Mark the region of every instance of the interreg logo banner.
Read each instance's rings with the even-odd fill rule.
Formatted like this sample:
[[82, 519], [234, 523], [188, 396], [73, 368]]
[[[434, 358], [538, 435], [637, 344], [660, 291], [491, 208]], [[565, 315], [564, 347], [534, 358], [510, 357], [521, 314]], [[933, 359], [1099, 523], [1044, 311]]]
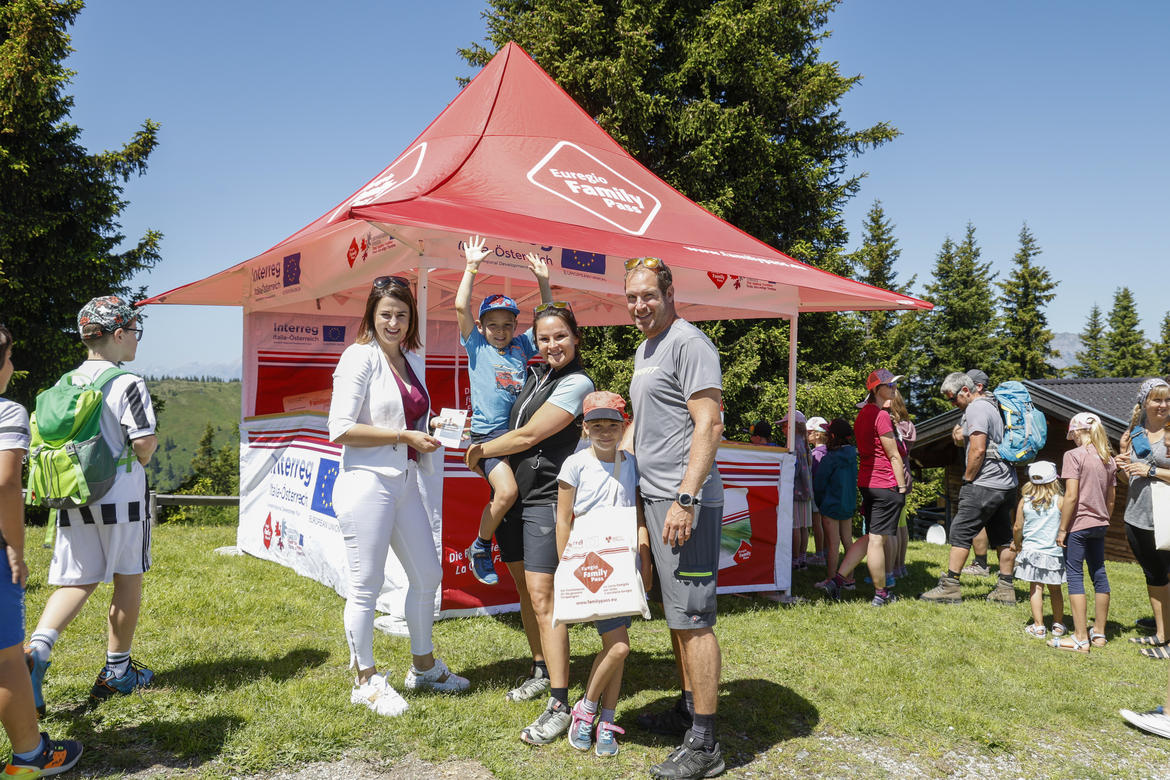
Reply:
[[324, 325], [322, 328], [322, 337], [324, 342], [329, 343], [345, 343], [346, 326], [342, 325]]
[[[489, 255], [484, 259], [484, 263], [502, 265], [528, 269], [528, 263], [525, 256], [529, 253], [536, 253], [547, 265], [553, 262], [552, 253], [553, 245], [521, 244], [511, 244], [500, 242], [488, 243]], [[460, 240], [457, 245], [458, 252], [463, 253], [465, 249], [465, 242]]]
[[567, 141], [560, 141], [528, 172], [527, 177], [531, 183], [629, 234], [643, 235], [662, 206], [660, 201], [648, 191], [581, 148]]
[[320, 458], [317, 467], [317, 476], [312, 499], [311, 509], [322, 514], [332, 517], [336, 517], [333, 505], [333, 492], [334, 484], [339, 473], [339, 461], [328, 458]]
[[[582, 276], [593, 275], [604, 275], [606, 271], [606, 254], [594, 253], [568, 249], [562, 249], [561, 256], [561, 266], [567, 272], [577, 271], [583, 272]], [[570, 273], [569, 275], [578, 275]]]
[[301, 255], [299, 252], [283, 257], [283, 273], [282, 286], [286, 288], [292, 286], [299, 285], [301, 271], [300, 267]]

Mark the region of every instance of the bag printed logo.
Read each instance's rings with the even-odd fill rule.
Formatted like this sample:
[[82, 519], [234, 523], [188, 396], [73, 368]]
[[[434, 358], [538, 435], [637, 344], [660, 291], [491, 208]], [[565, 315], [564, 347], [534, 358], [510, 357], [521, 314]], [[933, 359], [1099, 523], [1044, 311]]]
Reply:
[[583, 563], [573, 572], [577, 579], [592, 593], [596, 594], [613, 572], [613, 567], [604, 560], [595, 552], [591, 551], [586, 556]]

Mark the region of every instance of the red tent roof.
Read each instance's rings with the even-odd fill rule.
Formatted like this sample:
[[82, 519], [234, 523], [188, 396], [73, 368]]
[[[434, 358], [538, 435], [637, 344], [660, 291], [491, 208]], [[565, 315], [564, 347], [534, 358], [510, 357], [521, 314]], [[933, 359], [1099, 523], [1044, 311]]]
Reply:
[[[699, 207], [637, 162], [586, 114], [519, 46], [510, 42], [395, 161], [336, 208], [265, 253], [231, 269], [145, 302], [250, 304], [247, 267], [265, 265], [327, 238], [347, 244], [354, 225], [373, 224], [413, 249], [417, 266], [420, 256], [451, 256], [432, 267], [463, 268], [453, 239], [472, 233], [543, 248], [562, 247], [561, 267], [580, 279], [597, 272], [609, 277], [611, 284], [593, 288], [603, 292], [621, 281], [623, 268], [613, 261], [607, 275], [604, 257], [660, 256], [675, 268], [704, 273], [710, 279], [695, 302], [710, 316], [744, 316], [834, 310], [931, 308], [927, 302], [839, 277], [790, 258]], [[344, 289], [357, 283], [339, 272], [310, 279], [306, 295], [321, 295], [323, 286]], [[314, 261], [298, 258], [299, 274]]]

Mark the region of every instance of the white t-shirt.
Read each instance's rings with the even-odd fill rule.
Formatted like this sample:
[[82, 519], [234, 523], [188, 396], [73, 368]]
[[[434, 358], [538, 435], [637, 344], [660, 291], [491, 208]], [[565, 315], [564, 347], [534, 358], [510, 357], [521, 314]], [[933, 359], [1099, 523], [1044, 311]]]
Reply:
[[[131, 469], [127, 472], [124, 465], [119, 468], [112, 488], [99, 500], [98, 504], [125, 504], [145, 501], [147, 487], [146, 472], [129, 447], [129, 441], [155, 434], [157, 423], [149, 392], [143, 379], [133, 374], [123, 374], [111, 380], [103, 387], [104, 407], [101, 423], [103, 437], [116, 457], [131, 458]], [[73, 383], [80, 385], [97, 378], [102, 373], [116, 364], [103, 360], [85, 360], [77, 370]], [[119, 511], [118, 523], [129, 519]]]
[[573, 510], [574, 516], [581, 516], [597, 507], [629, 507], [634, 505], [638, 480], [638, 471], [636, 459], [628, 453], [618, 453], [622, 462], [606, 463], [599, 461], [588, 446], [568, 457], [563, 464], [558, 476], [558, 481], [577, 488]]
[[27, 452], [30, 441], [29, 417], [27, 412], [20, 404], [0, 397], [0, 451], [9, 450], [19, 450]]

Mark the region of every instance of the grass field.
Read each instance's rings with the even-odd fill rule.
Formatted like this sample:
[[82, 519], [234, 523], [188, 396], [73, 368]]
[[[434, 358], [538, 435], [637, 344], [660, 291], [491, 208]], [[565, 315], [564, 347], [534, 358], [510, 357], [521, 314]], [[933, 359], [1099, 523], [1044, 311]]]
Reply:
[[191, 460], [207, 425], [211, 424], [215, 430], [214, 445], [216, 449], [233, 442], [237, 442], [241, 399], [241, 385], [240, 381], [222, 382], [168, 378], [148, 380], [148, 387], [153, 398], [166, 402], [159, 416], [158, 434], [160, 445], [149, 467], [151, 487], [161, 492], [170, 491], [185, 480], [191, 472]]
[[[632, 716], [643, 708], [665, 706], [677, 692], [667, 633], [660, 621], [636, 621], [618, 722], [627, 729], [620, 756], [606, 761], [574, 750], [564, 741], [538, 749], [523, 745], [517, 733], [539, 713], [544, 702], [508, 703], [502, 694], [526, 668], [524, 640], [515, 616], [441, 621], [435, 631], [438, 653], [473, 682], [469, 695], [412, 695], [410, 713], [386, 720], [348, 702], [347, 650], [341, 630], [342, 601], [331, 590], [269, 562], [212, 554], [213, 547], [234, 543], [235, 527], [171, 525], [157, 527], [135, 655], [159, 674], [154, 689], [87, 708], [87, 691], [104, 660], [106, 586], [57, 643], [46, 684], [47, 729], [85, 742], [82, 775], [117, 776], [150, 768], [213, 777], [239, 776], [346, 758], [385, 767], [405, 758], [437, 763], [470, 758], [501, 778], [638, 777], [673, 747], [672, 741], [639, 731]], [[855, 601], [823, 602], [810, 585], [822, 571], [799, 572], [796, 589], [811, 602], [786, 609], [761, 599], [721, 597], [718, 631], [724, 654], [719, 733], [731, 777], [1150, 777], [1170, 774], [1170, 742], [1132, 730], [1116, 715], [1119, 707], [1147, 709], [1163, 701], [1167, 680], [1166, 663], [1141, 658], [1126, 638], [1149, 608], [1140, 571], [1132, 564], [1109, 564], [1113, 595], [1108, 646], [1085, 656], [1050, 649], [1024, 635], [1028, 606], [996, 607], [981, 600], [993, 581], [969, 580], [963, 606], [944, 607], [906, 600], [878, 610], [868, 606], [869, 589], [861, 584]], [[903, 593], [916, 593], [934, 584], [943, 549], [913, 543]], [[590, 626], [572, 629], [572, 696], [577, 697], [599, 640]], [[377, 634], [374, 651], [392, 680], [400, 683], [410, 659], [407, 640]], [[46, 596], [47, 549], [30, 549], [29, 626], [33, 626]]]

